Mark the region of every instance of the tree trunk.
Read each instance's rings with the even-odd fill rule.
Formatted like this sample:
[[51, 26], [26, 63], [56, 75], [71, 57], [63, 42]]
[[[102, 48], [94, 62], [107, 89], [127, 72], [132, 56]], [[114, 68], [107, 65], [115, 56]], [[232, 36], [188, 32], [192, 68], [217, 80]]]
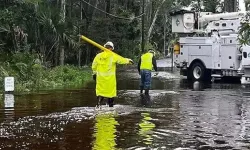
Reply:
[[[38, 36], [39, 32], [39, 26], [37, 22], [35, 25], [35, 48], [39, 47], [38, 46], [38, 40], [39, 34]], [[38, 6], [38, 2], [37, 2], [34, 7], [35, 7], [35, 13], [37, 14], [39, 4]]]
[[55, 49], [55, 56], [54, 57], [55, 61], [54, 59], [55, 63], [55, 66], [58, 66], [58, 59], [59, 57], [58, 48]]
[[45, 59], [45, 55], [46, 47], [44, 43], [42, 43], [40, 47], [40, 54], [39, 55], [41, 56], [40, 60], [41, 58], [41, 62], [45, 62], [47, 60], [43, 60]]
[[[107, 5], [106, 6], [106, 12], [109, 13], [110, 13], [110, 0], [106, 0]], [[106, 18], [107, 17], [110, 15], [106, 14]]]
[[87, 44], [86, 49], [86, 56], [85, 65], [87, 66], [88, 65], [89, 55], [89, 46]]
[[237, 0], [224, 0], [224, 5], [226, 13], [227, 12], [236, 12], [237, 10]]
[[61, 0], [61, 8], [60, 12], [61, 22], [64, 23], [65, 22], [66, 10], [66, 0]]
[[164, 59], [166, 56], [166, 20], [167, 16], [165, 14], [164, 16], [164, 35], [163, 33], [164, 38], [163, 36], [164, 41], [163, 44], [164, 42], [163, 47]]
[[148, 29], [150, 27], [154, 13], [154, 9], [153, 4], [155, 2], [151, 1], [149, 1], [146, 3], [147, 9], [146, 13], [147, 15], [147, 19], [146, 20]]
[[158, 16], [159, 11], [165, 1], [166, 0], [162, 0], [162, 1], [159, 6], [158, 6], [156, 11], [152, 22], [150, 27], [148, 31], [147, 38], [147, 42], [149, 42], [149, 39], [150, 37], [155, 24], [155, 22]]
[[[92, 18], [94, 15], [96, 11], [96, 10], [95, 8], [92, 12], [92, 13], [89, 18], [91, 19], [87, 20], [86, 25], [86, 27], [87, 31], [91, 31], [91, 28]], [[87, 46], [86, 53], [86, 60], [85, 65], [88, 65], [90, 58], [90, 48], [91, 47]], [[98, 4], [98, 0], [96, 0], [95, 3], [94, 7], [95, 6], [96, 8]]]
[[[81, 33], [81, 29], [82, 29], [81, 25], [83, 17], [83, 11], [82, 13], [83, 8], [83, 4], [84, 3], [80, 2], [80, 21], [79, 32], [79, 36]], [[78, 65], [80, 68], [81, 64], [81, 56], [82, 52], [81, 48], [79, 48], [78, 55]], [[80, 44], [81, 40], [79, 37], [79, 42]]]
[[57, 2], [58, 8], [60, 4], [60, 0], [57, 0]]
[[78, 55], [78, 66], [81, 67], [81, 56], [82, 52], [81, 48], [79, 48]]
[[[69, 17], [71, 20], [72, 16], [73, 6], [73, 4], [72, 0], [70, 0], [70, 10], [68, 11], [69, 13]], [[81, 2], [80, 1], [80, 3], [81, 3]]]
[[[61, 20], [60, 21], [61, 23], [65, 23], [66, 11], [66, 0], [61, 0], [61, 8], [60, 12], [61, 10], [60, 15], [61, 19], [60, 17]], [[62, 39], [60, 39], [60, 45], [61, 43], [60, 50], [60, 59], [59, 57], [60, 61], [60, 65], [64, 65], [64, 56], [65, 52], [64, 47], [64, 42], [63, 44]]]
[[245, 10], [248, 11], [249, 11], [249, 7], [250, 1], [248, 0], [244, 0], [245, 6]]
[[19, 51], [18, 43], [16, 37], [15, 32], [14, 25], [10, 25], [11, 33], [12, 31], [11, 37], [12, 35], [12, 41], [14, 48], [15, 52]]
[[142, 18], [142, 25], [141, 34], [142, 36], [141, 39], [142, 37], [141, 42], [141, 53], [145, 52], [144, 51], [145, 42], [144, 37], [144, 31], [145, 17], [145, 13], [144, 15], [145, 9], [145, 0], [143, 0], [142, 3], [142, 15], [143, 13]]
[[61, 46], [60, 51], [60, 65], [63, 66], [64, 64], [64, 55], [65, 51], [64, 50], [64, 46]]

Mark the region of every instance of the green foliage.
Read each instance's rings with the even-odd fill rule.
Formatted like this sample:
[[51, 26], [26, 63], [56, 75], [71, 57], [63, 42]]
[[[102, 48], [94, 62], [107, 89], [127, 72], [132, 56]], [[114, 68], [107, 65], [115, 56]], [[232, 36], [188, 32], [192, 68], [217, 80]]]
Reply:
[[[116, 52], [125, 57], [129, 57], [136, 60], [141, 53], [141, 36], [142, 30], [141, 17], [134, 17], [141, 15], [142, 6], [140, 0], [132, 0], [126, 1], [122, 0], [104, 1], [89, 1], [92, 6], [80, 1], [76, 0], [65, 1], [65, 12], [62, 6], [62, 0], [53, 1], [45, 0], [13, 0], [11, 1], [5, 1], [0, 3], [0, 50], [10, 52], [8, 53], [26, 52], [30, 53], [35, 52], [43, 57], [43, 62], [57, 67], [59, 58], [65, 58], [65, 63], [78, 64], [79, 53], [81, 57], [80, 61], [80, 65], [89, 64], [96, 54], [96, 48], [80, 41], [78, 35], [83, 34], [102, 45], [108, 41], [112, 41], [115, 45]], [[156, 51], [162, 52], [167, 46], [163, 46], [164, 40], [164, 24], [166, 24], [165, 43], [169, 43], [173, 38], [171, 30], [171, 19], [169, 15], [169, 11], [175, 8], [179, 8], [183, 6], [190, 6], [198, 10], [215, 12], [217, 8], [221, 5], [219, 0], [165, 0], [163, 4], [161, 0], [148, 0], [145, 5], [145, 36]], [[156, 16], [156, 20], [153, 26], [151, 34], [148, 33], [157, 9], [159, 12]], [[26, 71], [29, 67], [19, 64], [15, 67]], [[94, 9], [95, 6], [100, 9]], [[203, 10], [200, 6], [204, 6]], [[147, 38], [147, 34], [151, 35]]]
[[238, 36], [238, 39], [241, 45], [250, 45], [250, 26], [249, 22], [250, 14], [248, 13], [247, 13], [244, 20], [241, 21], [241, 25]]
[[154, 49], [152, 50], [156, 51], [156, 47], [154, 46], [150, 43], [146, 43], [145, 46], [146, 53], [149, 49]]
[[193, 10], [198, 11], [212, 12], [214, 13], [218, 12], [218, 8], [222, 8], [220, 9], [223, 10], [223, 4], [224, 2], [220, 0], [179, 0], [177, 1], [180, 7], [181, 6], [190, 6]]
[[250, 26], [248, 22], [242, 22], [241, 24], [241, 28], [239, 32], [238, 38], [240, 42], [241, 45], [250, 45], [250, 41], [249, 43], [250, 39]]
[[68, 87], [83, 86], [85, 82], [91, 79], [91, 72], [90, 68], [80, 68], [73, 66], [69, 65], [61, 66], [49, 69], [45, 68], [42, 64], [36, 63], [38, 62], [36, 56], [28, 54], [22, 53], [15, 53], [11, 58], [10, 62], [1, 63], [0, 68], [0, 84], [3, 85], [4, 77], [11, 76], [15, 77], [16, 91], [32, 91], [44, 89], [52, 89]]
[[42, 2], [42, 0], [24, 0], [24, 2], [28, 3], [35, 4]]
[[[0, 18], [1, 24], [10, 24], [14, 23], [14, 20], [16, 16], [15, 16], [14, 12], [7, 9], [3, 9], [5, 10], [0, 10], [0, 14], [1, 14]], [[3, 29], [0, 31], [5, 31]]]
[[53, 81], [52, 85], [46, 86], [47, 87], [51, 87], [49, 86], [55, 87], [72, 86], [76, 86], [83, 85], [85, 82], [86, 81], [91, 79], [91, 72], [90, 68], [86, 69], [87, 68], [80, 68], [68, 65], [64, 66], [60, 66], [50, 70], [48, 73], [48, 76], [45, 78], [49, 81]]

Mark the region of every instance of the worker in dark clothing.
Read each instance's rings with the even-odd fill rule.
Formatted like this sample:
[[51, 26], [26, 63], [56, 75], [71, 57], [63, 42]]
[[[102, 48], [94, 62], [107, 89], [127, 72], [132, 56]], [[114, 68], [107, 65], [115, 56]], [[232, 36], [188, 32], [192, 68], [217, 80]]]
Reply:
[[151, 71], [154, 69], [157, 73], [157, 65], [155, 57], [155, 53], [154, 51], [150, 49], [147, 53], [143, 54], [139, 60], [138, 65], [138, 71], [141, 77], [140, 88], [140, 92], [142, 95], [143, 91], [144, 89], [145, 91], [145, 95], [149, 95], [149, 90], [151, 86]]

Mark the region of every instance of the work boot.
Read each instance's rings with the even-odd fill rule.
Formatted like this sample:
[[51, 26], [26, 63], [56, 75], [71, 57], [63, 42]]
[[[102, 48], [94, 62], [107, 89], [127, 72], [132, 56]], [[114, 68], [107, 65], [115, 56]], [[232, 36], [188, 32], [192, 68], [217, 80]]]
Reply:
[[115, 98], [108, 98], [108, 103], [109, 107], [113, 107], [114, 103], [113, 105], [114, 99]]
[[98, 96], [97, 99], [98, 103], [97, 101], [97, 106], [100, 106], [101, 105], [104, 98], [102, 96]]
[[140, 94], [143, 94], [143, 87], [141, 85], [140, 90]]
[[149, 89], [146, 89], [145, 91], [145, 95], [149, 95]]

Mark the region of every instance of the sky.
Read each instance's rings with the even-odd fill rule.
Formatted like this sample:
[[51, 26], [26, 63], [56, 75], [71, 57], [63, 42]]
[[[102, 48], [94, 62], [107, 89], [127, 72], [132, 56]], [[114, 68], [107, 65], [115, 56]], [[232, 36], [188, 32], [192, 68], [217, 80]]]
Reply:
[[245, 11], [245, 7], [244, 0], [239, 0], [239, 7], [240, 11]]

